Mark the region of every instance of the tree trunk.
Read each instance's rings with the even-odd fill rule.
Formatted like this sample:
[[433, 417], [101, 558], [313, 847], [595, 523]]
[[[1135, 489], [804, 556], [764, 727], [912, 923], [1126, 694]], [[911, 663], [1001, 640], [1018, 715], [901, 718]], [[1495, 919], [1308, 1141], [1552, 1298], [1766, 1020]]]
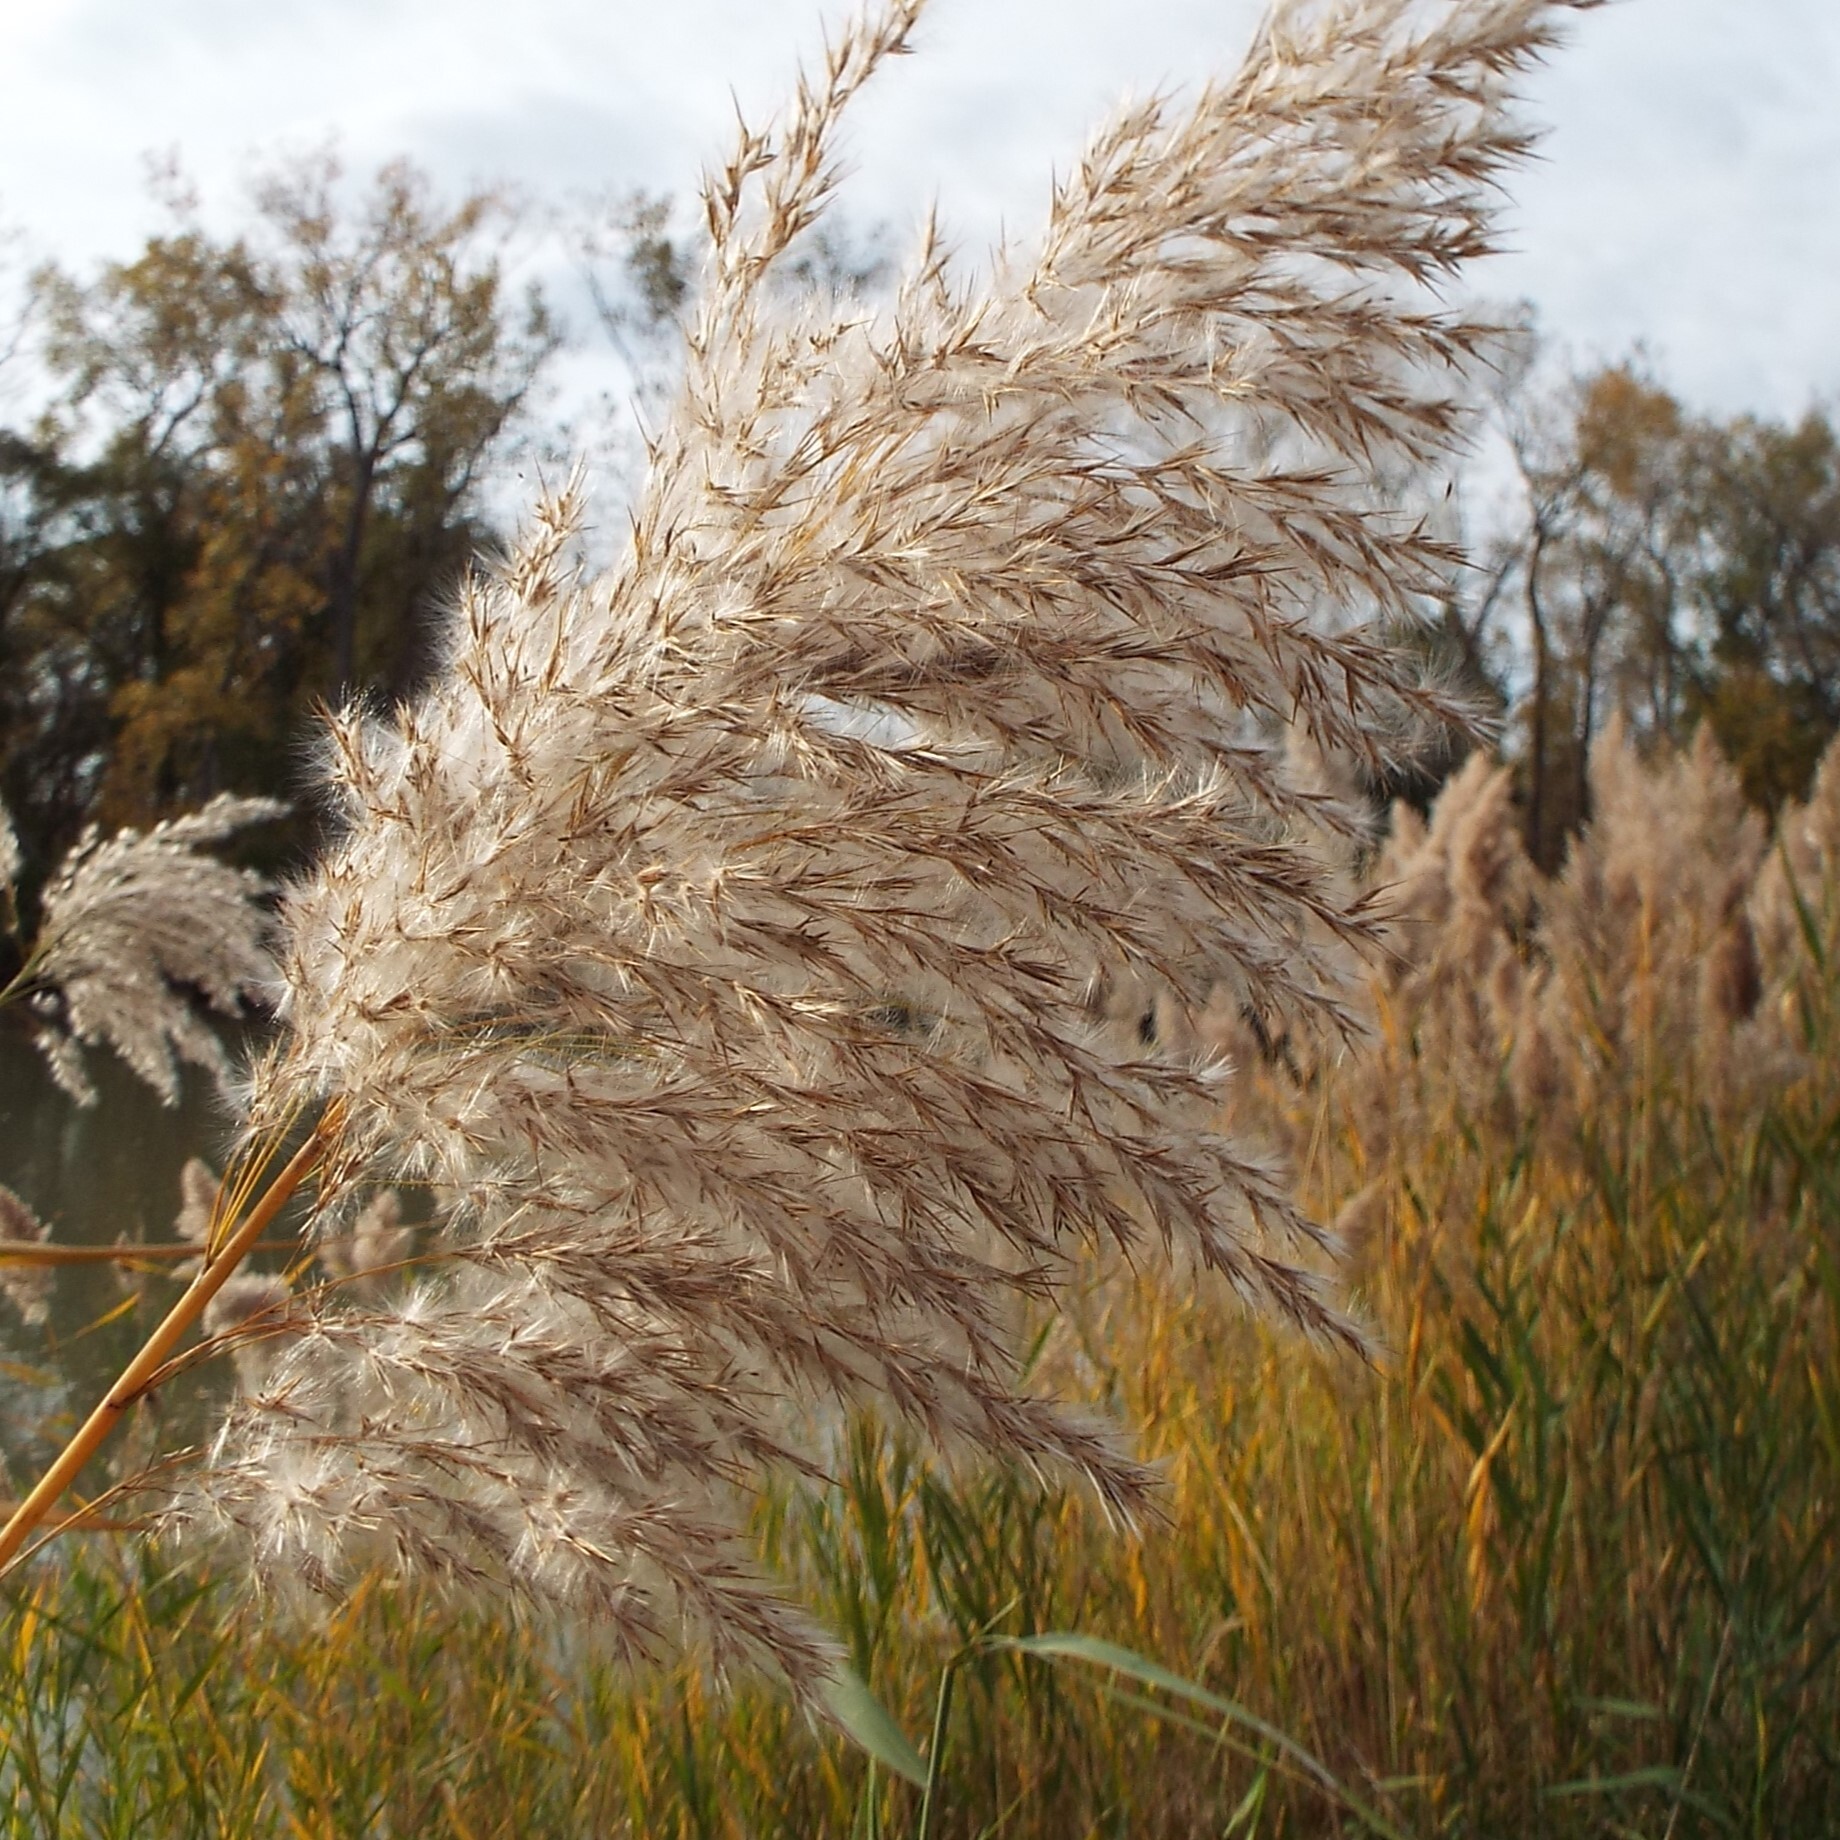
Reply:
[[347, 701], [355, 686], [359, 567], [375, 480], [376, 462], [373, 452], [354, 452], [352, 497], [346, 516], [343, 537], [329, 569], [328, 612], [332, 643], [331, 699], [335, 708]]
[[1543, 523], [1536, 522], [1527, 568], [1526, 595], [1534, 652], [1534, 681], [1529, 731], [1529, 792], [1527, 822], [1528, 853], [1542, 870], [1549, 870], [1545, 832], [1546, 821], [1550, 691], [1550, 652], [1546, 619], [1540, 598], [1539, 573], [1548, 534]]

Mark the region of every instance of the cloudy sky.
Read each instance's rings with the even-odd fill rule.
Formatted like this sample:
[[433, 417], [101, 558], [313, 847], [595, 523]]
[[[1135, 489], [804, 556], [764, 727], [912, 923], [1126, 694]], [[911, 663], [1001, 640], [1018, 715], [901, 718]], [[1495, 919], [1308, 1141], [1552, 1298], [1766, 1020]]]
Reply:
[[[354, 169], [406, 152], [450, 185], [511, 180], [540, 202], [615, 184], [685, 194], [726, 144], [737, 101], [751, 120], [763, 116], [840, 7], [802, 0], [311, 0], [289, 7], [227, 0], [0, 0], [0, 223], [23, 231], [30, 249], [75, 264], [129, 252], [156, 220], [143, 183], [146, 155], [176, 149], [211, 210], [228, 213], [249, 170], [277, 152], [338, 142]], [[1657, 371], [1702, 408], [1790, 415], [1840, 390], [1840, 0], [1629, 0], [1577, 22], [1572, 47], [1534, 82], [1531, 107], [1551, 128], [1543, 164], [1519, 182], [1511, 225], [1516, 251], [1479, 279], [1490, 294], [1533, 298], [1545, 325], [1582, 364], [1645, 346]], [[1197, 80], [1231, 65], [1251, 32], [1258, 0], [934, 0], [915, 58], [886, 72], [853, 126], [851, 215], [907, 227], [935, 196], [962, 245], [1028, 231], [1038, 219], [1048, 177], [1120, 93]]]

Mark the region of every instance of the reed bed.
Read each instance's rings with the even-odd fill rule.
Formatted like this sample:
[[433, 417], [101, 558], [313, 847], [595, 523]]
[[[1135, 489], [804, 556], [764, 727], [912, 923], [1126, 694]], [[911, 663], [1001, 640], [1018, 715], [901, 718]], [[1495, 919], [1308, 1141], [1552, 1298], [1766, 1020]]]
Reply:
[[[579, 495], [561, 493], [511, 560], [466, 587], [436, 682], [390, 721], [337, 717], [326, 768], [346, 829], [280, 912], [283, 1039], [251, 1077], [243, 1149], [220, 1183], [194, 1171], [179, 1237], [201, 1250], [183, 1296], [1, 1532], [0, 1812], [20, 1835], [579, 1835], [1792, 1834], [1826, 1832], [1837, 1751], [1835, 959], [1840, 945], [1840, 756], [1771, 842], [1712, 750], [1646, 762], [1613, 730], [1592, 762], [1593, 826], [1550, 880], [1520, 850], [1507, 775], [1478, 758], [1368, 866], [1354, 788], [1471, 715], [1378, 636], [1437, 592], [1453, 556], [1397, 510], [1389, 465], [1448, 461], [1488, 327], [1427, 306], [1423, 288], [1489, 248], [1500, 178], [1527, 149], [1513, 85], [1586, 0], [1287, 7], [1231, 84], [1123, 116], [1058, 192], [1040, 249], [965, 287], [930, 242], [886, 317], [788, 307], [764, 280], [828, 201], [835, 121], [920, 16], [899, 0], [841, 36], [773, 136], [749, 134], [709, 187], [710, 274], [622, 565], [593, 585], [569, 561]], [[91, 1531], [61, 1558], [10, 1563], [198, 1326], [263, 1360], [202, 1465], [134, 1477], [180, 1552]], [[168, 1097], [195, 1017], [126, 1037], [81, 1001], [92, 962], [27, 955], [60, 1050], [104, 1039]], [[310, 1188], [311, 1231], [286, 1273], [235, 1270]], [[108, 917], [146, 840], [99, 847], [83, 904]], [[402, 1181], [444, 1194], [412, 1257], [380, 1192]], [[15, 1209], [6, 1259], [36, 1276], [41, 1224]]]
[[[1371, 992], [1377, 1031], [1362, 1055], [1299, 1068], [1283, 1048], [1240, 1081], [1239, 1129], [1263, 1131], [1298, 1158], [1306, 1199], [1350, 1233], [1359, 1305], [1384, 1353], [1373, 1369], [1297, 1338], [1166, 1272], [1088, 1269], [1078, 1298], [1034, 1346], [1033, 1376], [1139, 1426], [1167, 1478], [1167, 1524], [1123, 1537], [1089, 1495], [995, 1463], [949, 1471], [905, 1433], [861, 1415], [829, 1434], [831, 1482], [776, 1486], [752, 1527], [761, 1558], [829, 1631], [936, 1770], [931, 1804], [759, 1681], [719, 1688], [690, 1660], [634, 1681], [574, 1627], [453, 1608], [431, 1592], [373, 1579], [326, 1620], [281, 1621], [232, 1582], [87, 1535], [63, 1568], [13, 1582], [0, 1684], [0, 1809], [16, 1835], [629, 1835], [1826, 1834], [1840, 1765], [1840, 1408], [1840, 1071], [1835, 1058], [1836, 773], [1741, 859], [1705, 813], [1723, 804], [1714, 756], [1644, 765], [1614, 737], [1597, 765], [1602, 831], [1554, 884], [1521, 873], [1507, 808], [1478, 766], [1423, 828], [1397, 827], [1390, 872], [1414, 848], [1418, 921]], [[1235, 1714], [1078, 1658], [1024, 1653], [1015, 1641], [1067, 1630], [1126, 1645], [1241, 1709]], [[1496, 1034], [1451, 1006], [1498, 930], [1525, 976], [1494, 974]], [[1530, 1078], [1523, 1041], [1566, 991], [1585, 1008], [1547, 1040]], [[1749, 980], [1706, 970], [1731, 934], [1751, 938]], [[1645, 807], [1651, 844], [1638, 863], [1626, 826]], [[1700, 889], [1714, 937], [1683, 921]]]
[[[650, 444], [622, 555], [599, 581], [577, 564], [585, 497], [573, 484], [538, 507], [516, 551], [462, 586], [430, 682], [402, 707], [332, 716], [319, 780], [333, 835], [275, 913], [276, 1038], [249, 1072], [234, 1153], [185, 1293], [0, 1529], [0, 1571], [20, 1558], [134, 1404], [192, 1359], [184, 1343], [259, 1303], [268, 1350], [200, 1464], [146, 1479], [171, 1528], [240, 1545], [267, 1590], [339, 1597], [372, 1569], [573, 1615], [653, 1664], [683, 1645], [719, 1669], [768, 1668], [814, 1710], [834, 1685], [837, 1649], [759, 1567], [747, 1526], [757, 1488], [827, 1474], [825, 1423], [875, 1410], [932, 1449], [1011, 1462], [1092, 1490], [1121, 1524], [1153, 1515], [1159, 1489], [1115, 1427], [1018, 1372], [1015, 1321], [1083, 1282], [1082, 1260], [1160, 1248], [1317, 1339], [1367, 1352], [1336, 1294], [1330, 1243], [1273, 1164], [1222, 1127], [1219, 1063], [1170, 1043], [1102, 1039], [1087, 998], [1111, 978], [1157, 985], [1179, 1010], [1230, 986], [1266, 1031], [1350, 1032], [1349, 976], [1380, 923], [1320, 834], [1358, 835], [1362, 815], [1297, 764], [1341, 756], [1374, 776], [1472, 729], [1474, 710], [1393, 639], [1443, 590], [1457, 555], [1400, 501], [1400, 482], [1453, 464], [1498, 326], [1439, 297], [1495, 240], [1504, 182], [1532, 145], [1518, 91], [1587, 0], [1301, 0], [1276, 10], [1230, 79], [1117, 115], [1053, 191], [1042, 236], [965, 275], [931, 228], [881, 308], [781, 286], [836, 189], [840, 124], [882, 66], [914, 47], [923, 0], [888, 0], [839, 32], [771, 127], [746, 128], [704, 189], [708, 245], [677, 393]], [[243, 1254], [310, 1197], [303, 1256], [401, 1183], [441, 1197], [400, 1284], [238, 1277]], [[132, 959], [117, 912], [138, 839], [40, 917], [66, 946], [95, 912], [114, 1001], [188, 982], [233, 999], [243, 984]], [[45, 959], [33, 998], [65, 1006], [68, 1046], [99, 1034], [81, 982]], [[147, 1079], [171, 1068], [118, 1033], [114, 1043]]]

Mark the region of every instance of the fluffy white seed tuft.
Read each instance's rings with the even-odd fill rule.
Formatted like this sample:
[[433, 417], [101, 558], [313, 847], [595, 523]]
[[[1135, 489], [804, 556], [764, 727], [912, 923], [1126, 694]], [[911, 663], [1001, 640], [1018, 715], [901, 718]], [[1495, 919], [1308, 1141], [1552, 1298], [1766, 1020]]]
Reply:
[[1146, 1508], [1153, 1482], [1106, 1427], [1024, 1388], [1012, 1343], [1021, 1304], [1053, 1297], [1081, 1248], [1158, 1239], [1309, 1332], [1359, 1345], [1320, 1274], [1320, 1236], [1272, 1169], [1221, 1130], [1219, 1069], [1181, 1043], [1115, 1041], [1090, 1009], [1102, 973], [1195, 1006], [1227, 984], [1255, 1011], [1336, 1030], [1350, 1021], [1339, 968], [1379, 924], [1316, 841], [1353, 825], [1285, 756], [1380, 765], [1422, 725], [1466, 717], [1377, 636], [1439, 582], [1452, 557], [1386, 501], [1389, 470], [1447, 454], [1483, 328], [1428, 301], [1423, 288], [1488, 248], [1494, 181], [1528, 144], [1508, 109], [1512, 81], [1550, 41], [1558, 8], [1538, 0], [1359, 0], [1280, 13], [1240, 76], [1183, 111], [1146, 104], [1102, 135], [1057, 195], [1039, 255], [966, 289], [929, 240], [888, 313], [825, 317], [767, 281], [830, 196], [835, 119], [884, 56], [903, 49], [920, 8], [909, 0], [845, 34], [773, 137], [749, 135], [706, 192], [713, 253], [679, 403], [655, 443], [626, 558], [604, 582], [570, 572], [578, 494], [545, 505], [516, 557], [466, 590], [438, 681], [388, 725], [348, 712], [330, 742], [345, 837], [285, 905], [288, 1050], [258, 1090], [259, 1116], [339, 1099], [345, 1126], [326, 1178], [329, 1203], [405, 1178], [458, 1197], [432, 1231], [433, 1273], [380, 1298], [335, 1286], [303, 1299], [273, 1378], [236, 1412], [187, 1514], [244, 1528], [270, 1575], [326, 1585], [375, 1559], [586, 1607], [637, 1654], [695, 1633], [720, 1662], [774, 1660], [801, 1689], [822, 1676], [829, 1648], [752, 1570], [745, 1496], [765, 1469], [814, 1462], [803, 1426], [870, 1399], [943, 1442], [1078, 1471], [1123, 1515]]
[[234, 870], [200, 852], [244, 827], [282, 816], [287, 807], [271, 800], [220, 795], [198, 811], [139, 832], [128, 828], [105, 840], [92, 828], [75, 845], [42, 895], [39, 932], [28, 965], [34, 1006], [45, 1019], [37, 1037], [55, 1079], [81, 1104], [95, 1098], [80, 1047], [105, 1043], [169, 1105], [177, 1101], [180, 1062], [201, 1066], [223, 1080], [230, 1072], [222, 1045], [199, 1007], [232, 1017], [273, 990], [274, 966], [265, 947], [266, 915], [257, 902], [267, 886], [251, 872]]

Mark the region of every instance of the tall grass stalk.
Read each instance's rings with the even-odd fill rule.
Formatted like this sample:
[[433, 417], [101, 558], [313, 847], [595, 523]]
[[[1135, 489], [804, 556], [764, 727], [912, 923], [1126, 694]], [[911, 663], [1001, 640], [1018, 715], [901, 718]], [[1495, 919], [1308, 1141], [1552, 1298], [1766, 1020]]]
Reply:
[[[941, 1450], [980, 1451], [1084, 1482], [1121, 1527], [1159, 1513], [1159, 1486], [1116, 1427], [1024, 1375], [1017, 1323], [1067, 1294], [1086, 1257], [1160, 1243], [1189, 1271], [1349, 1352], [1367, 1347], [1328, 1270], [1334, 1247], [1272, 1161], [1222, 1127], [1220, 1061], [1167, 1044], [1112, 1041], [1091, 1012], [1102, 979], [1154, 981], [1190, 1006], [1224, 983], [1270, 1026], [1348, 1035], [1351, 963], [1382, 934], [1378, 913], [1320, 842], [1363, 825], [1307, 764], [1346, 756], [1377, 770], [1471, 714], [1386, 633], [1421, 616], [1457, 558], [1396, 502], [1398, 475], [1450, 460], [1493, 329], [1435, 291], [1492, 244], [1501, 182], [1529, 148], [1514, 91], [1582, 0], [1345, 0], [1280, 6], [1231, 81], [1122, 113], [1055, 190], [1040, 242], [963, 281], [931, 228], [886, 312], [795, 296], [775, 282], [832, 198], [841, 117], [918, 28], [922, 0], [891, 0], [843, 29], [770, 131], [748, 130], [704, 191], [710, 250], [676, 403], [660, 424], [624, 554], [602, 582], [573, 565], [578, 491], [541, 506], [518, 552], [464, 587], [434, 680], [386, 721], [352, 708], [331, 723], [324, 776], [340, 833], [281, 906], [284, 1043], [252, 1080], [257, 1114], [328, 1115], [316, 1228], [401, 1179], [443, 1191], [427, 1268], [387, 1293], [318, 1285], [288, 1300], [290, 1333], [171, 1508], [173, 1525], [240, 1539], [269, 1583], [335, 1595], [376, 1564], [586, 1615], [638, 1658], [693, 1640], [725, 1668], [766, 1665], [816, 1705], [837, 1658], [833, 1641], [761, 1572], [745, 1529], [754, 1490], [825, 1470], [821, 1428], [871, 1405]], [[132, 1388], [112, 1394], [29, 1507], [73, 1473]], [[196, 1295], [131, 1373], [157, 1372]]]
[[226, 1188], [226, 1207], [210, 1238], [197, 1271], [182, 1294], [39, 1481], [0, 1529], [0, 1577], [20, 1555], [27, 1541], [142, 1395], [160, 1382], [169, 1359], [305, 1181], [320, 1167], [337, 1129], [338, 1107], [329, 1107], [285, 1165], [252, 1200], [249, 1194], [260, 1180], [262, 1158], [253, 1158]]
[[[1832, 979], [1802, 978], [1802, 1071], [1733, 1111], [1709, 1108], [1686, 1067], [1635, 1059], [1615, 1097], [1518, 1121], [1454, 1064], [1426, 1064], [1407, 1099], [1440, 1121], [1372, 1162], [1360, 1065], [1307, 1090], [1274, 1076], [1270, 1098], [1317, 1147], [1305, 1174], [1321, 1207], [1361, 1197], [1360, 1295], [1388, 1355], [1376, 1372], [1348, 1366], [1157, 1275], [1088, 1269], [1080, 1307], [1043, 1341], [1037, 1362], [1071, 1392], [1142, 1422], [1171, 1487], [1170, 1523], [1122, 1539], [1083, 1493], [1006, 1467], [947, 1469], [904, 1430], [859, 1416], [831, 1446], [832, 1482], [778, 1485], [754, 1517], [756, 1550], [842, 1639], [852, 1665], [918, 1744], [935, 1721], [942, 1669], [957, 1660], [933, 1802], [937, 1836], [1354, 1834], [1363, 1824], [1298, 1751], [1380, 1824], [1407, 1836], [1824, 1836], [1840, 1759], [1840, 1397], [1840, 1093]], [[66, 1570], [8, 1586], [20, 1617], [0, 1681], [0, 1801], [17, 1835], [386, 1833], [803, 1836], [871, 1831], [912, 1839], [920, 1792], [809, 1725], [777, 1692], [743, 1682], [723, 1692], [691, 1661], [636, 1682], [577, 1628], [466, 1609], [380, 1576], [327, 1618], [300, 1624], [243, 1600], [237, 1578], [171, 1572], [88, 1535]], [[1260, 1721], [1226, 1721], [1180, 1693], [1028, 1652], [1032, 1639], [1070, 1631], [1121, 1644]], [[1803, 884], [1808, 914], [1831, 912], [1829, 891]]]

